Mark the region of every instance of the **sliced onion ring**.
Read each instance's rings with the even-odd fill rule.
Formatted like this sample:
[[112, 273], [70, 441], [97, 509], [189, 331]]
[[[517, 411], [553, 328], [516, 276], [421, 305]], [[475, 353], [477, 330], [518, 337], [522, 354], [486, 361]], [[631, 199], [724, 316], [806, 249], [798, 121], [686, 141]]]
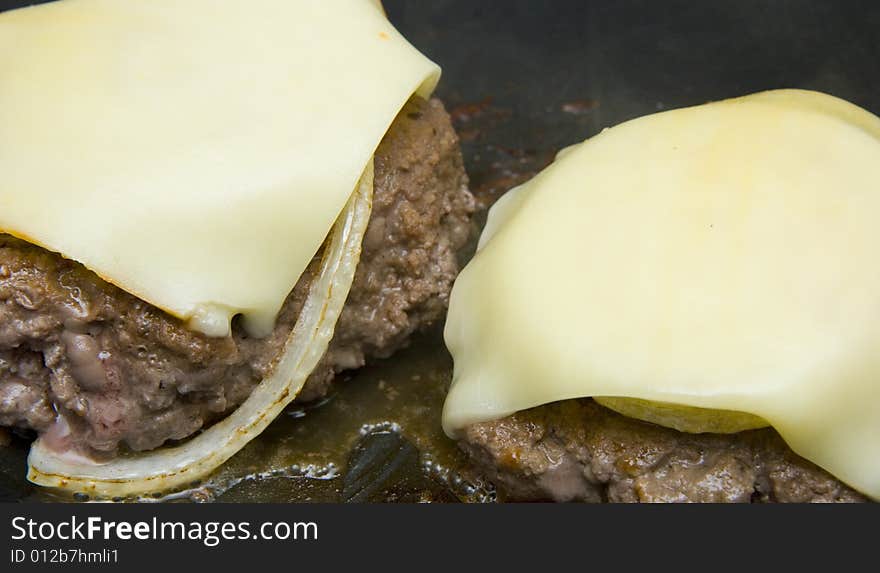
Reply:
[[596, 402], [627, 417], [642, 420], [688, 433], [735, 433], [769, 426], [768, 422], [757, 416], [746, 412], [712, 409], [623, 397], [592, 397]]
[[77, 454], [55, 452], [39, 439], [32, 445], [28, 459], [28, 479], [37, 485], [103, 497], [126, 497], [166, 491], [188, 485], [207, 476], [263, 431], [269, 424], [296, 396], [327, 349], [351, 286], [360, 255], [362, 241], [371, 213], [373, 186], [373, 163], [371, 159], [356, 189], [331, 231], [323, 256], [320, 273], [314, 280], [298, 320], [286, 342], [281, 356], [272, 372], [233, 413], [182, 445], [124, 456], [102, 463]]

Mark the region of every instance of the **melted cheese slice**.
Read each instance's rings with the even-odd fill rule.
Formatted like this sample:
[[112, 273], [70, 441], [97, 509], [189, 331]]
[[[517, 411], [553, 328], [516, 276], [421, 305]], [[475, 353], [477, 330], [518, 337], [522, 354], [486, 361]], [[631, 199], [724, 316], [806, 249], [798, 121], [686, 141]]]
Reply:
[[213, 335], [228, 335], [231, 317], [242, 312], [246, 328], [258, 335], [270, 331], [283, 301], [321, 245], [389, 125], [412, 93], [428, 96], [439, 78], [439, 69], [404, 40], [386, 19], [379, 2], [372, 0], [258, 0], [220, 3], [214, 0], [68, 0], [0, 14], [0, 229], [80, 262], [110, 282]]
[[505, 196], [493, 209], [478, 252], [454, 285], [445, 336], [455, 361], [454, 381], [443, 411], [444, 428], [452, 436], [465, 426], [554, 401], [589, 396], [623, 397], [753, 414], [771, 423], [795, 451], [873, 498], [880, 496], [880, 118], [841, 100], [819, 93], [785, 90], [648, 116], [619, 125], [567, 151], [532, 181]]

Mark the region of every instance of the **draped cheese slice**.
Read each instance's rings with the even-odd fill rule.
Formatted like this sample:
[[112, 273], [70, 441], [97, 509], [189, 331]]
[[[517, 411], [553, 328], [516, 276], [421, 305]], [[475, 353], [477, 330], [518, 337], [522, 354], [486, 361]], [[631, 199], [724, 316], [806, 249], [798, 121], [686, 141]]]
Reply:
[[650, 116], [623, 123], [567, 151], [533, 180], [508, 194], [492, 209], [478, 252], [454, 284], [445, 336], [455, 361], [454, 380], [443, 413], [444, 429], [452, 436], [468, 425], [554, 401], [589, 396], [628, 398], [753, 414], [775, 427], [793, 450], [871, 497], [880, 498], [880, 185], [880, 117], [826, 94], [784, 89]]
[[430, 95], [440, 71], [392, 28], [377, 0], [253, 0], [246, 2], [217, 2], [213, 0], [65, 0], [0, 14], [0, 229], [82, 263], [106, 280], [180, 318], [209, 335], [228, 335], [231, 317], [241, 313], [251, 334], [268, 334], [284, 299], [324, 240], [391, 122], [411, 94]]

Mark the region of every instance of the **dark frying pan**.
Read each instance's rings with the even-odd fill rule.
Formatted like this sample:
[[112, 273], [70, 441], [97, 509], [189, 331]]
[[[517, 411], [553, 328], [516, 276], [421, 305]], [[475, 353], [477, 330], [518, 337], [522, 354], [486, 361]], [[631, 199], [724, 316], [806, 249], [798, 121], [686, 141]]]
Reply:
[[[833, 1], [780, 0], [666, 1], [512, 0], [501, 1], [437, 0], [430, 2], [384, 0], [390, 18], [411, 42], [444, 67], [444, 76], [437, 94], [446, 102], [460, 135], [472, 186], [484, 206], [547, 164], [557, 150], [622, 121], [662, 109], [698, 104], [772, 88], [793, 87], [825, 91], [880, 114], [880, 39], [880, 4], [871, 0]], [[243, 501], [454, 501], [460, 499], [492, 499], [439, 430], [439, 410], [451, 370], [439, 330], [417, 339], [408, 351], [356, 374], [327, 404], [310, 410], [291, 410], [223, 469], [216, 485], [191, 491], [186, 497]], [[9, 447], [0, 447], [0, 500], [52, 499], [47, 493], [34, 491], [23, 479], [26, 440], [15, 438]], [[40, 2], [0, 0], [0, 11]]]
[[509, 116], [464, 145], [469, 172], [477, 190], [500, 175], [491, 164], [506, 161], [504, 150], [541, 156], [593, 135], [605, 127], [662, 109], [687, 106], [773, 88], [794, 87], [828, 92], [880, 114], [880, 3], [869, 1], [758, 0], [714, 0], [708, 3], [685, 0], [549, 0], [513, 0], [499, 1], [437, 0], [430, 2], [385, 1], [390, 18], [413, 43], [443, 66], [444, 74], [438, 94], [451, 107], [482, 102]]

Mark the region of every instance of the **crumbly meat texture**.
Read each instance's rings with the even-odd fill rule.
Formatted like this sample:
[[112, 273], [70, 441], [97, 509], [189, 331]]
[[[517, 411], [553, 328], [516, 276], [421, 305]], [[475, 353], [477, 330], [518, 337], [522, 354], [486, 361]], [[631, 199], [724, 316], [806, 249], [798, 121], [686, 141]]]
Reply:
[[402, 111], [382, 142], [375, 156], [375, 188], [371, 220], [365, 234], [362, 253], [352, 288], [323, 364], [312, 376], [300, 395], [300, 400], [307, 401], [323, 396], [338, 371], [363, 367], [366, 357], [386, 358], [403, 346], [416, 330], [445, 317], [451, 286], [459, 271], [457, 254], [478, 231], [471, 217], [475, 209], [475, 201], [468, 189], [458, 138], [441, 103], [435, 99], [428, 102], [415, 98]]
[[[265, 339], [249, 339], [236, 322], [230, 338], [209, 338], [189, 330], [178, 320], [111, 285], [78, 264], [9, 236], [0, 235], [0, 425], [41, 431], [58, 448], [75, 448], [108, 457], [120, 449], [145, 450], [188, 436], [237, 407], [272, 368], [296, 320], [318, 263], [316, 258], [287, 298], [273, 333]], [[354, 283], [328, 352], [303, 389], [300, 400], [318, 399], [328, 391], [336, 372], [362, 366], [368, 357], [386, 357], [404, 344], [413, 332], [444, 316], [453, 279], [458, 271], [457, 253], [472, 232], [473, 198], [469, 192], [457, 138], [441, 102], [413, 97], [399, 115], [376, 152], [373, 212]]]
[[460, 444], [480, 471], [496, 484], [503, 499], [524, 501], [655, 502], [857, 502], [866, 499], [824, 471], [793, 453], [772, 429], [753, 430], [730, 435], [710, 434], [688, 434], [621, 416], [588, 399], [558, 402], [531, 409], [500, 420], [472, 425], [466, 429]]

